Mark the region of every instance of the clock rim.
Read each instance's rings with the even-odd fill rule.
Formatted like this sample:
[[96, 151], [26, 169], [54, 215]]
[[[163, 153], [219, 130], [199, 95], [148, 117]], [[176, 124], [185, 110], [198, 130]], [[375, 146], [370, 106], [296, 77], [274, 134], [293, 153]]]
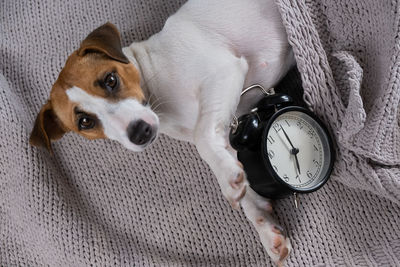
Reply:
[[[271, 177], [277, 182], [291, 191], [295, 193], [310, 193], [315, 191], [322, 187], [329, 179], [331, 175], [335, 161], [335, 150], [333, 145], [333, 141], [329, 131], [325, 124], [314, 114], [309, 110], [305, 108], [298, 106], [288, 106], [280, 109], [276, 112], [269, 118], [267, 123], [263, 131], [261, 138], [261, 155], [264, 166]], [[276, 118], [284, 113], [290, 112], [291, 111], [297, 111], [302, 112], [308, 115], [318, 123], [322, 129], [326, 134], [328, 141], [328, 145], [330, 152], [331, 156], [331, 160], [329, 164], [328, 169], [325, 175], [320, 182], [309, 188], [303, 189], [297, 188], [283, 181], [279, 176], [273, 169], [272, 165], [268, 157], [264, 157], [267, 146], [264, 141], [272, 125]]]

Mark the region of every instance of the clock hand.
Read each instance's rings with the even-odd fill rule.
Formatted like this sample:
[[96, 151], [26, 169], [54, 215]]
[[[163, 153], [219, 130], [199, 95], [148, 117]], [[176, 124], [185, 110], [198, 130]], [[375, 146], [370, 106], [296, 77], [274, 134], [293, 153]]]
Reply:
[[297, 156], [297, 152], [295, 155], [294, 153], [296, 164], [299, 174], [301, 174], [300, 168]]
[[297, 156], [297, 154], [299, 151], [299, 149], [294, 147], [289, 137], [286, 132], [282, 126], [281, 124], [280, 126], [285, 136], [292, 148], [293, 149], [289, 152], [295, 156], [296, 165], [299, 172], [300, 175], [301, 173], [300, 168]]
[[293, 154], [297, 154], [299, 152], [295, 153], [298, 149], [295, 148], [292, 143], [286, 132], [283, 128], [281, 124], [280, 126], [285, 136], [292, 148], [291, 152], [289, 153]]

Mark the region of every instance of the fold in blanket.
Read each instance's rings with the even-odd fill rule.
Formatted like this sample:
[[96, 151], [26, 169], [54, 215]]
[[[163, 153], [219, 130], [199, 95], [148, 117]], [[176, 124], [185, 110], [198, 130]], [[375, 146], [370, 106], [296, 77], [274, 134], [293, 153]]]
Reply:
[[399, 119], [400, 81], [400, 13], [392, 11], [400, 8], [400, 2], [352, 1], [313, 1], [277, 0], [297, 62], [303, 83], [306, 103], [329, 125], [337, 141], [338, 158], [334, 174], [335, 179], [350, 187], [366, 190], [400, 204], [400, 134]]

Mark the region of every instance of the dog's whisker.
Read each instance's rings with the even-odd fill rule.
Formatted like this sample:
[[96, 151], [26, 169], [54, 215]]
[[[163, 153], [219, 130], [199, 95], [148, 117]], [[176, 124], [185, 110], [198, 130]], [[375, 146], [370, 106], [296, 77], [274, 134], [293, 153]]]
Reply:
[[[157, 99], [152, 103], [151, 108], [152, 110], [157, 111], [158, 108], [163, 105], [169, 103], [174, 103], [178, 101], [172, 100], [163, 101], [161, 100], [163, 99], [159, 98]], [[158, 104], [157, 102], [158, 100]]]
[[158, 108], [162, 105], [169, 103], [175, 103], [179, 101], [169, 100], [171, 101], [167, 101], [161, 102], [155, 106], [153, 110], [156, 111], [157, 109]]
[[157, 98], [154, 100], [155, 101], [151, 103], [150, 108], [153, 109], [155, 108], [153, 107], [159, 104], [156, 102], [161, 101], [161, 98]]
[[151, 101], [151, 99], [154, 95], [154, 93], [151, 93], [147, 101], [147, 105], [150, 105]]

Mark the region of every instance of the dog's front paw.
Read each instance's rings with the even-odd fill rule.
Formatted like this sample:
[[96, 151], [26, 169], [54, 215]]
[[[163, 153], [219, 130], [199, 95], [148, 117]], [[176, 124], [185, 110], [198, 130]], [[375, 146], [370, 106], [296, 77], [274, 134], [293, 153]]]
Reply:
[[273, 224], [269, 223], [267, 218], [261, 216], [256, 219], [256, 228], [259, 234], [262, 243], [268, 254], [271, 258], [273, 262], [279, 266], [284, 266], [285, 261], [289, 255], [292, 248], [291, 247], [290, 241], [285, 232], [280, 226]]
[[223, 194], [230, 204], [234, 209], [239, 209], [239, 203], [246, 193], [246, 187], [248, 184], [247, 180], [246, 175], [243, 169], [243, 166], [239, 161], [235, 166], [228, 171], [225, 172], [226, 178], [222, 179], [221, 188]]
[[243, 211], [244, 211], [248, 219], [252, 222], [260, 237], [260, 239], [265, 249], [273, 262], [278, 266], [282, 266], [289, 255], [291, 251], [291, 246], [290, 241], [282, 227], [280, 227], [272, 217], [273, 210], [272, 208], [271, 201], [259, 195], [250, 188], [249, 188], [245, 198], [242, 202]]

